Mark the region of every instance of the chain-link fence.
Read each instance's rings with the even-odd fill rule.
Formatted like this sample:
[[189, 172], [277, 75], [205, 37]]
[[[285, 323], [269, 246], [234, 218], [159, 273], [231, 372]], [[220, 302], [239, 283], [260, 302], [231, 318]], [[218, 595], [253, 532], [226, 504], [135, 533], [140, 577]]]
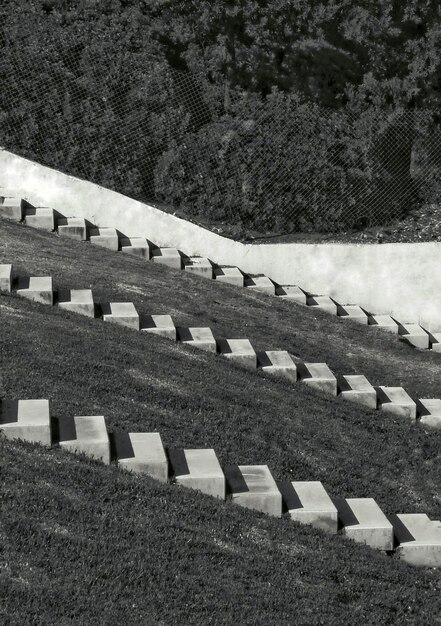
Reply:
[[193, 219], [242, 225], [265, 232], [334, 231], [386, 223], [400, 217], [420, 203], [438, 201], [441, 166], [441, 130], [428, 112], [377, 111], [369, 110], [356, 114], [345, 110], [327, 111], [300, 102], [295, 96], [273, 93], [264, 99], [212, 84], [204, 78], [173, 70], [155, 59], [142, 71], [133, 67], [123, 68], [118, 81], [104, 68], [89, 67], [80, 71], [61, 64], [20, 59], [0, 62], [0, 101], [1, 145], [13, 152], [118, 191], [139, 200], [161, 203], [182, 211]]

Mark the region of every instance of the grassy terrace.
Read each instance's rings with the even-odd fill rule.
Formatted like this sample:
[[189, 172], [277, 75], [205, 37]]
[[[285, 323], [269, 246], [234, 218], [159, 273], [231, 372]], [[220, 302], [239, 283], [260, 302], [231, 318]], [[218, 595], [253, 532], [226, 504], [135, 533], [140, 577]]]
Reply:
[[0, 619], [7, 626], [62, 624], [116, 624], [140, 625], [199, 624], [278, 624], [434, 624], [441, 609], [441, 575], [435, 570], [418, 570], [339, 537], [329, 540], [324, 534], [286, 520], [276, 520], [230, 504], [222, 505], [202, 494], [141, 478], [57, 451], [49, 452], [24, 444], [0, 441], [0, 466], [2, 481]]
[[[0, 530], [5, 551], [1, 591], [8, 624], [25, 624], [24, 616], [35, 614], [34, 624], [81, 622], [103, 623], [125, 615], [127, 623], [271, 623], [405, 623], [432, 624], [440, 609], [441, 572], [417, 570], [340, 538], [330, 538], [286, 520], [273, 520], [203, 496], [79, 460], [59, 451], [35, 451], [33, 446], [2, 442], [0, 456], [3, 512]], [[276, 478], [321, 480], [333, 496], [373, 496], [386, 512], [425, 512], [435, 519], [441, 519], [441, 432], [426, 432], [415, 424], [322, 395], [300, 384], [294, 386], [232, 365], [225, 359], [158, 338], [27, 301], [12, 295], [1, 295], [0, 349], [3, 377], [0, 381], [0, 397], [50, 397], [53, 415], [105, 414], [110, 430], [159, 430], [166, 445], [215, 448], [222, 463], [268, 463]], [[425, 397], [440, 396], [440, 356], [414, 350], [386, 333], [368, 329], [286, 302], [197, 278], [85, 244], [79, 244], [15, 224], [0, 221], [0, 262], [12, 262], [20, 273], [54, 276], [55, 286], [92, 288], [97, 300], [132, 300], [140, 311], [171, 314], [177, 324], [210, 325], [216, 336], [248, 336], [256, 348], [288, 349], [306, 360], [325, 361], [338, 373], [363, 373], [375, 384], [402, 384], [413, 394]]]
[[170, 314], [177, 325], [209, 325], [217, 337], [249, 337], [256, 349], [286, 349], [306, 361], [324, 361], [338, 374], [362, 373], [366, 375], [372, 384], [403, 385], [415, 397], [435, 397], [441, 394], [441, 355], [414, 349], [386, 331], [370, 328], [277, 298], [194, 277], [185, 272], [176, 271], [84, 243], [76, 242], [0, 219], [0, 262], [12, 262], [18, 272], [39, 275], [52, 274], [55, 287], [76, 288], [92, 287], [96, 300], [133, 301], [138, 310], [152, 314]]
[[[2, 352], [9, 366], [4, 377], [5, 392], [20, 397], [51, 397], [56, 414], [105, 414], [112, 429], [159, 430], [168, 445], [215, 447], [223, 463], [268, 463], [278, 478], [321, 479], [332, 493], [350, 496], [374, 496], [387, 511], [423, 511], [440, 518], [441, 432], [426, 432], [417, 425], [313, 392], [301, 384], [293, 386], [235, 366], [221, 357], [207, 354], [168, 341], [6, 295], [2, 318]], [[204, 280], [85, 244], [73, 242], [15, 224], [4, 222], [1, 234], [5, 260], [12, 261], [20, 272], [54, 275], [56, 286], [91, 287], [99, 300], [133, 300], [139, 309], [153, 313], [171, 313], [177, 323], [211, 325], [216, 335], [249, 336], [257, 348], [287, 348], [310, 360], [326, 360], [336, 372], [365, 373], [373, 383], [400, 384], [424, 397], [439, 395], [440, 356], [418, 352], [385, 333], [365, 328], [273, 298]], [[388, 370], [389, 356], [395, 367]]]
[[441, 432], [429, 433], [407, 421], [330, 398], [299, 384], [294, 386], [234, 366], [229, 361], [172, 342], [13, 297], [1, 296], [1, 352], [5, 367], [2, 393], [15, 398], [50, 397], [54, 416], [105, 414], [110, 429], [160, 431], [167, 446], [215, 447], [222, 464], [268, 463], [278, 479], [322, 480], [332, 494], [346, 496], [373, 496], [387, 512], [426, 512], [436, 519], [441, 518]]

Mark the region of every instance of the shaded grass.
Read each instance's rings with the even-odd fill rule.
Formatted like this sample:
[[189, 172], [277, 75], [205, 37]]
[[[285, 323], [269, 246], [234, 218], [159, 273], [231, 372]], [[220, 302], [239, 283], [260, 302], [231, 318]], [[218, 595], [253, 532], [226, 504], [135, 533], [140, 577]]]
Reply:
[[12, 398], [51, 398], [53, 414], [58, 416], [104, 414], [110, 428], [132, 431], [159, 431], [168, 446], [214, 447], [222, 464], [268, 464], [278, 479], [321, 480], [333, 496], [374, 496], [386, 512], [426, 512], [435, 519], [441, 517], [441, 431], [426, 433], [420, 426], [405, 419], [366, 409], [316, 392], [299, 383], [295, 385], [235, 366], [221, 356], [215, 356], [159, 338], [27, 301], [18, 297], [2, 295], [0, 299], [1, 311], [0, 348], [4, 364], [3, 393]]
[[12, 262], [18, 274], [42, 275], [51, 274], [54, 278], [55, 287], [74, 288], [92, 288], [97, 301], [132, 301], [140, 311], [152, 314], [171, 314], [177, 325], [209, 325], [217, 337], [249, 337], [256, 349], [286, 349], [306, 361], [325, 361], [336, 374], [365, 374], [373, 385], [402, 385], [415, 397], [436, 397], [441, 395], [441, 355], [414, 349], [384, 330], [369, 328], [273, 297], [199, 278], [152, 263], [148, 263], [121, 253], [115, 253], [84, 243], [76, 242], [0, 219], [0, 262]]
[[439, 571], [417, 569], [339, 537], [330, 537], [318, 531], [298, 525], [286, 519], [278, 520], [175, 486], [162, 485], [146, 477], [141, 477], [81, 459], [58, 450], [48, 451], [33, 445], [7, 442], [0, 438], [0, 459], [2, 508], [1, 529], [0, 617], [5, 625], [92, 624], [275, 624], [439, 624], [441, 579]]

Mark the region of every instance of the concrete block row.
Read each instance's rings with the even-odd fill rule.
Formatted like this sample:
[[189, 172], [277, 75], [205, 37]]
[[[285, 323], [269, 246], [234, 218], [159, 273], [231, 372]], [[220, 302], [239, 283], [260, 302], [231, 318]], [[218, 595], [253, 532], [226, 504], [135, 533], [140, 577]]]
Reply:
[[0, 216], [17, 221], [25, 221], [29, 226], [49, 231], [53, 231], [56, 225], [57, 213], [54, 209], [46, 207], [35, 207], [25, 200], [19, 197], [6, 197], [2, 196], [0, 199]]
[[[247, 338], [236, 339], [216, 338], [209, 327], [176, 327], [170, 315], [140, 315], [132, 302], [117, 302], [103, 303], [96, 307], [91, 290], [59, 290], [55, 298], [51, 277], [18, 278], [17, 285], [17, 294], [47, 304], [53, 304], [55, 299], [60, 308], [92, 317], [94, 317], [98, 307], [104, 321], [122, 325], [135, 330], [152, 333], [187, 345], [214, 353], [218, 353], [242, 366], [252, 369], [259, 368], [263, 373], [283, 377], [294, 383], [298, 380], [322, 392], [335, 396], [339, 395], [345, 400], [360, 404], [372, 409], [379, 409], [395, 415], [413, 420], [421, 417], [421, 423], [430, 428], [441, 428], [440, 406], [441, 400], [437, 399], [413, 400], [402, 387], [372, 386], [364, 375], [343, 375], [337, 379], [326, 363], [295, 362], [292, 356], [285, 350], [256, 352]], [[0, 279], [4, 290], [8, 291], [12, 290], [12, 264], [0, 265]]]
[[[340, 532], [352, 540], [382, 551], [391, 552], [396, 549], [402, 559], [414, 565], [440, 567], [441, 563], [441, 522], [430, 520], [425, 514], [400, 514], [387, 517], [373, 498], [331, 498], [320, 481], [276, 482], [267, 465], [233, 465], [222, 469], [214, 449], [165, 449], [159, 432], [131, 433], [118, 432], [113, 436], [115, 457], [119, 467], [166, 482], [171, 478], [175, 483], [225, 501], [228, 496], [238, 505], [277, 517], [285, 513], [294, 521], [334, 534]], [[78, 416], [57, 419], [57, 436], [52, 438], [51, 419], [48, 400], [3, 400], [0, 404], [0, 428], [7, 438], [39, 443], [46, 446], [56, 443], [65, 450], [110, 464], [112, 460], [112, 446], [104, 416]]]
[[269, 295], [285, 298], [348, 319], [367, 325], [381, 328], [400, 335], [408, 343], [420, 349], [430, 349], [441, 353], [441, 333], [431, 334], [419, 325], [414, 323], [403, 323], [394, 319], [388, 315], [371, 315], [357, 305], [341, 305], [328, 296], [309, 294], [296, 285], [279, 285], [264, 275], [253, 276], [244, 274], [238, 267], [217, 266], [210, 259], [202, 257], [187, 257], [176, 248], [168, 247], [156, 247], [144, 237], [124, 237], [114, 228], [90, 225], [84, 218], [63, 216], [53, 209], [45, 207], [34, 207], [24, 199], [9, 197], [0, 197], [0, 216], [25, 221], [28, 225], [50, 231], [57, 229], [59, 236], [89, 241], [93, 243], [114, 251], [120, 250], [143, 259], [163, 264], [174, 269], [183, 269], [195, 275], [263, 292]]

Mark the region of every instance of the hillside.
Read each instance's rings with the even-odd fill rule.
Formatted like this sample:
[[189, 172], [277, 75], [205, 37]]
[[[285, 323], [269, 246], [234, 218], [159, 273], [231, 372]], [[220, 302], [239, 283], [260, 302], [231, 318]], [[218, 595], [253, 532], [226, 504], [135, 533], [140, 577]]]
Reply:
[[[285, 519], [275, 520], [195, 493], [77, 459], [60, 451], [46, 451], [30, 445], [1, 442], [2, 501], [8, 503], [2, 518], [4, 553], [2, 610], [7, 624], [42, 623], [77, 623], [87, 615], [87, 623], [102, 623], [123, 616], [127, 623], [225, 623], [308, 624], [354, 622], [373, 623], [431, 623], [439, 610], [440, 573], [416, 569], [339, 537], [328, 536]], [[321, 479], [331, 494], [342, 496], [372, 496], [389, 513], [400, 511], [425, 512], [435, 519], [441, 516], [440, 433], [425, 430], [400, 419], [351, 405], [298, 385], [294, 386], [241, 369], [222, 359], [169, 341], [34, 303], [12, 295], [2, 295], [0, 336], [3, 371], [1, 394], [11, 398], [48, 397], [55, 415], [104, 414], [110, 430], [160, 430], [167, 447], [215, 447], [221, 463], [268, 463], [276, 479]], [[370, 366], [369, 377], [380, 365], [367, 330], [274, 299], [204, 280], [19, 225], [1, 221], [1, 261], [13, 261], [19, 272], [40, 275], [51, 271], [58, 286], [91, 287], [100, 301], [133, 299], [142, 310], [173, 314], [176, 322], [206, 324], [267, 344], [282, 348], [297, 325], [296, 338], [304, 333], [302, 347], [311, 357], [320, 355], [319, 330], [328, 357], [347, 372], [352, 363], [342, 341], [350, 341], [364, 357], [352, 364]], [[396, 370], [388, 374], [422, 393], [436, 395], [440, 366], [432, 356], [418, 352], [379, 332]]]
[[212, 281], [195, 278], [187, 272], [177, 271], [85, 243], [76, 242], [1, 219], [0, 244], [2, 262], [11, 262], [20, 274], [53, 275], [55, 288], [89, 288], [92, 284], [97, 301], [132, 301], [140, 311], [152, 314], [171, 314], [177, 325], [210, 326], [218, 337], [248, 337], [257, 351], [285, 349], [305, 361], [325, 361], [336, 374], [362, 373], [375, 385], [403, 385], [411, 395], [418, 397], [436, 397], [439, 393], [441, 362], [438, 354], [413, 349], [390, 333], [355, 323], [291, 302]]
[[5, 626], [61, 624], [108, 624], [122, 621], [127, 625], [174, 624], [300, 624], [378, 623], [433, 624], [440, 609], [440, 572], [417, 570], [336, 536], [331, 542], [327, 536], [285, 520], [278, 520], [232, 505], [221, 505], [208, 496], [155, 482], [147, 477], [137, 477], [69, 455], [0, 440], [0, 468], [2, 475], [2, 492], [0, 616]]

